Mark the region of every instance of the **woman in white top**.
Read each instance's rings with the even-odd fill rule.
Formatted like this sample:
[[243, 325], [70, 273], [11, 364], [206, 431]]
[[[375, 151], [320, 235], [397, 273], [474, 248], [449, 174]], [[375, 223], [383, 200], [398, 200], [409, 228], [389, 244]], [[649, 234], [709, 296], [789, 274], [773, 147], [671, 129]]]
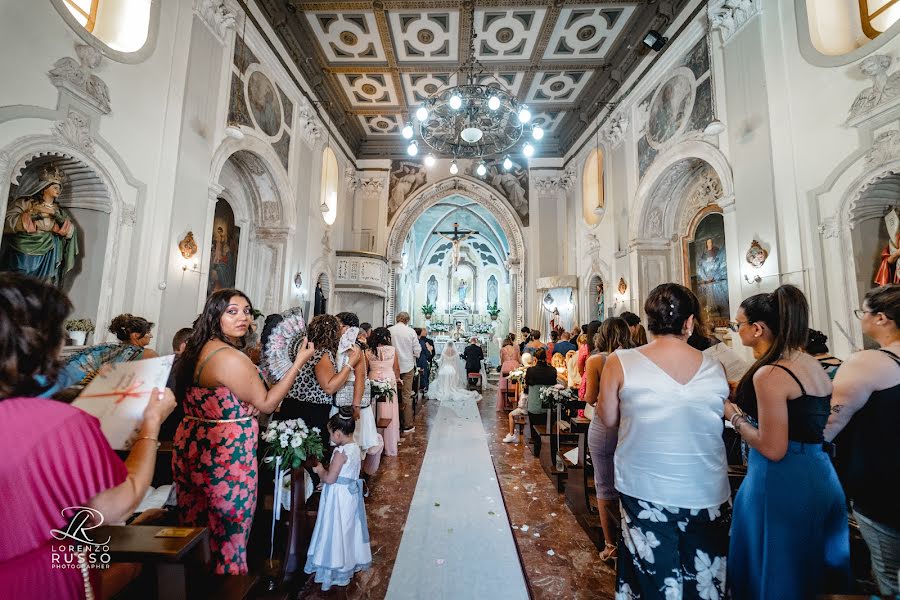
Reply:
[[686, 344], [701, 308], [695, 295], [684, 286], [671, 283], [658, 286], [650, 293], [644, 307], [653, 342], [639, 348], [615, 351], [607, 360], [601, 376], [599, 411], [604, 427], [619, 427], [615, 464], [615, 487], [619, 491], [622, 517], [622, 536], [617, 564], [617, 598], [724, 598], [730, 515], [729, 491], [725, 450], [722, 438], [724, 405], [730, 390], [721, 364]]

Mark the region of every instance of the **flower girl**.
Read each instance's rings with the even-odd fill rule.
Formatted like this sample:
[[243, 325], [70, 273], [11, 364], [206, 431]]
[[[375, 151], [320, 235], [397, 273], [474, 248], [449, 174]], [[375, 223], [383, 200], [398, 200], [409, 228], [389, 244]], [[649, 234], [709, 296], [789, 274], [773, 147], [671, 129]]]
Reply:
[[362, 492], [362, 481], [359, 477], [361, 462], [359, 446], [354, 441], [355, 422], [351, 408], [342, 408], [327, 422], [331, 441], [336, 447], [327, 471], [320, 463], [313, 468], [324, 484], [319, 505], [318, 516], [312, 536], [304, 570], [308, 574], [315, 574], [315, 581], [321, 584], [323, 592], [334, 585], [345, 587], [356, 572], [368, 569], [371, 565], [371, 553]]

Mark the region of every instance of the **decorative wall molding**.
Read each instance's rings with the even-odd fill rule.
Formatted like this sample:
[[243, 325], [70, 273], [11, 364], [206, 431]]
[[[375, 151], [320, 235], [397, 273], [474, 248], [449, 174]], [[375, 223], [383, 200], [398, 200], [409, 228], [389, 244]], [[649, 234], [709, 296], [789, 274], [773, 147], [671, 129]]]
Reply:
[[627, 116], [621, 112], [612, 116], [607, 122], [602, 131], [602, 135], [609, 145], [609, 150], [618, 146], [624, 138], [628, 128], [629, 122]]
[[578, 285], [578, 279], [577, 275], [558, 275], [554, 276], [541, 277], [535, 280], [536, 291], [542, 291], [555, 288], [570, 288], [577, 289]]
[[335, 291], [353, 292], [370, 294], [380, 297], [384, 297], [388, 294], [389, 281], [388, 264], [383, 256], [367, 253], [337, 251], [336, 256], [336, 270]]
[[872, 117], [879, 115], [900, 103], [900, 70], [895, 70], [892, 74], [887, 73], [893, 61], [891, 56], [879, 54], [869, 56], [860, 62], [858, 66], [859, 71], [871, 79], [872, 85], [858, 94], [851, 106], [847, 120], [847, 125], [858, 127], [863, 124], [869, 122]]
[[697, 180], [679, 216], [674, 234], [683, 235], [688, 229], [692, 220], [702, 209], [717, 202], [723, 195], [722, 184], [713, 167], [707, 166], [698, 176]]
[[313, 109], [308, 106], [299, 106], [296, 115], [297, 126], [302, 137], [309, 145], [315, 149], [319, 149], [323, 142], [323, 130], [322, 125]]
[[69, 57], [64, 57], [56, 61], [48, 74], [52, 84], [61, 90], [66, 90], [103, 114], [107, 114], [111, 112], [109, 91], [105, 82], [92, 72], [99, 66], [102, 60], [102, 54], [94, 47], [83, 44], [76, 44], [75, 50], [79, 60]]
[[66, 119], [54, 123], [52, 130], [57, 141], [62, 145], [70, 146], [78, 150], [92, 155], [94, 151], [94, 141], [91, 135], [90, 128], [90, 119], [83, 114], [73, 109], [69, 109]]
[[129, 227], [135, 227], [137, 219], [135, 206], [123, 203], [119, 216], [119, 222], [122, 226]]
[[897, 159], [900, 154], [900, 130], [895, 129], [880, 133], [875, 139], [872, 146], [866, 153], [864, 157], [864, 165], [867, 170], [877, 166]]
[[201, 20], [214, 34], [221, 41], [225, 41], [227, 32], [235, 26], [235, 15], [228, 9], [224, 0], [194, 0], [194, 12]]
[[534, 188], [540, 196], [548, 197], [553, 196], [560, 192], [564, 193], [570, 191], [574, 186], [577, 181], [577, 173], [574, 165], [569, 165], [562, 175], [558, 175], [539, 177], [533, 177], [534, 184]]
[[711, 29], [719, 30], [723, 43], [728, 44], [733, 37], [757, 14], [761, 11], [761, 0], [710, 0], [707, 11]]
[[822, 237], [828, 239], [840, 237], [840, 219], [836, 216], [830, 216], [832, 217], [825, 218], [817, 228]]

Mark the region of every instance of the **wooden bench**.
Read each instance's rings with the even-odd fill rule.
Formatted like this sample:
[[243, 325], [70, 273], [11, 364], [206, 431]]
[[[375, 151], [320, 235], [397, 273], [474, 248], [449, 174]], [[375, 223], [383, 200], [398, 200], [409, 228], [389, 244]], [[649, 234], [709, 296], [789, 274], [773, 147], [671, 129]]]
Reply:
[[376, 429], [384, 429], [388, 427], [391, 423], [392, 419], [388, 417], [380, 417], [376, 419]]
[[579, 524], [599, 551], [604, 548], [604, 540], [599, 518], [599, 512], [594, 483], [594, 473], [593, 466], [586, 440], [586, 432], [579, 433], [578, 454], [578, 463], [567, 468], [568, 476], [566, 480], [565, 491], [566, 502]]

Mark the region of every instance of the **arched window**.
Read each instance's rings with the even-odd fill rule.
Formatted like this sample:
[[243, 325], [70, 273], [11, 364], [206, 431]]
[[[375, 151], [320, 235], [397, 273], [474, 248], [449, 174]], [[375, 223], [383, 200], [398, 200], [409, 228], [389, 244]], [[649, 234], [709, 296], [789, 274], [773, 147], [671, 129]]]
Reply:
[[598, 148], [591, 152], [585, 164], [582, 179], [583, 184], [582, 199], [583, 218], [586, 224], [594, 225], [600, 222], [602, 211], [595, 210], [604, 208], [603, 169], [603, 152]]
[[330, 225], [335, 222], [337, 210], [338, 178], [338, 165], [334, 152], [327, 146], [323, 153], [322, 176], [320, 205], [325, 222]]
[[825, 56], [843, 56], [861, 48], [887, 30], [900, 19], [900, 0], [806, 0], [806, 10], [809, 29], [810, 41], [816, 50]]
[[85, 31], [114, 51], [125, 55], [139, 51], [147, 45], [151, 27], [151, 15], [154, 0], [52, 0], [70, 24], [75, 27], [69, 16]]

